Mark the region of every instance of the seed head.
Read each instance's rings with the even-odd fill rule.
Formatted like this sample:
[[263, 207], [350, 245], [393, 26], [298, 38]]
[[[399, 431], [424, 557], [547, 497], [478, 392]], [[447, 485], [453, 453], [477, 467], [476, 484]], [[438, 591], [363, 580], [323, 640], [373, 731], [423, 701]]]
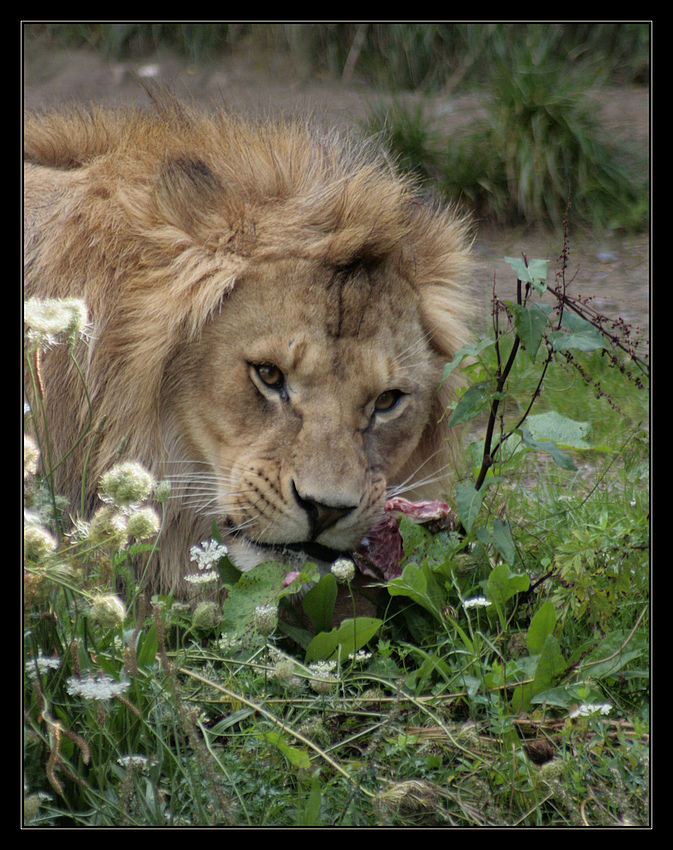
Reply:
[[140, 464], [132, 461], [117, 464], [101, 477], [101, 498], [105, 501], [121, 506], [143, 501], [150, 496], [155, 483], [151, 474]]
[[24, 558], [32, 562], [38, 563], [51, 552], [57, 548], [57, 543], [53, 536], [44, 528], [38, 525], [28, 524], [24, 527]]
[[253, 616], [253, 626], [258, 633], [264, 637], [268, 637], [274, 630], [277, 624], [277, 607], [269, 604], [270, 605], [259, 606], [254, 609]]
[[131, 513], [128, 518], [126, 532], [137, 540], [146, 540], [152, 538], [158, 533], [160, 526], [160, 520], [158, 515], [154, 509], [150, 507], [143, 507]]
[[331, 565], [331, 571], [338, 581], [343, 582], [348, 582], [353, 579], [355, 572], [355, 565], [353, 561], [348, 558], [340, 557]]
[[100, 594], [95, 597], [89, 612], [89, 617], [104, 627], [109, 628], [115, 628], [123, 624], [126, 616], [126, 610], [124, 604], [120, 598], [113, 594]]
[[79, 299], [42, 299], [32, 298], [24, 302], [24, 323], [27, 329], [27, 337], [41, 348], [47, 348], [56, 344], [64, 338], [74, 340], [77, 335], [85, 336], [87, 332], [87, 309], [85, 303]]

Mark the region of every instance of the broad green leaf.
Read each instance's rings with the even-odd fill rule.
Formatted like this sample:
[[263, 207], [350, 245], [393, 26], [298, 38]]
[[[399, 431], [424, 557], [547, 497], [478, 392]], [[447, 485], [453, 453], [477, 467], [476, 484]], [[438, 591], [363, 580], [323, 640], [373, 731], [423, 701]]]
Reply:
[[340, 649], [341, 658], [344, 660], [367, 644], [376, 634], [382, 625], [382, 621], [375, 618], [360, 617], [355, 620], [351, 619], [344, 620], [339, 627], [316, 635], [307, 648], [305, 659], [306, 663], [317, 660], [327, 660], [337, 655]]
[[507, 302], [508, 307], [512, 310], [515, 328], [528, 357], [533, 363], [535, 358], [548, 322], [547, 314], [536, 304], [525, 307], [512, 302]]
[[321, 788], [320, 773], [317, 769], [311, 778], [309, 794], [305, 801], [297, 810], [296, 821], [296, 826], [315, 826], [319, 824], [320, 807], [321, 797]]
[[543, 646], [548, 635], [552, 634], [556, 624], [556, 616], [554, 606], [552, 602], [545, 602], [538, 610], [533, 617], [530, 624], [527, 635], [527, 645], [530, 655], [537, 655], [541, 653]]
[[526, 447], [538, 451], [543, 451], [550, 454], [555, 462], [561, 467], [565, 469], [572, 470], [577, 469], [571, 457], [560, 449], [553, 440], [535, 440], [528, 429], [523, 427], [518, 430]]
[[255, 608], [275, 602], [281, 589], [285, 574], [285, 567], [277, 562], [265, 562], [242, 574], [237, 583], [228, 590], [228, 595], [222, 606], [222, 630], [231, 634], [243, 637], [250, 632]]
[[536, 259], [529, 260], [527, 265], [521, 258], [517, 258], [505, 257], [505, 261], [513, 268], [517, 275], [517, 279], [525, 283], [530, 283], [539, 294], [543, 294], [546, 288], [545, 282], [547, 278], [547, 261]]
[[534, 697], [538, 694], [549, 689], [557, 676], [563, 673], [566, 667], [558, 642], [553, 634], [548, 634], [536, 663], [534, 679], [532, 683], [526, 683], [517, 687], [513, 693], [511, 706], [513, 711], [518, 712], [528, 710]]
[[153, 622], [145, 633], [141, 632], [139, 636], [139, 640], [137, 648], [137, 662], [139, 667], [146, 667], [154, 661], [158, 648], [158, 639], [156, 630], [156, 626]]
[[515, 555], [515, 548], [508, 524], [504, 523], [496, 518], [491, 529], [484, 526], [476, 529], [475, 532], [478, 539], [481, 543], [494, 547], [508, 564], [512, 565]]
[[455, 426], [463, 422], [470, 420], [480, 414], [490, 402], [492, 394], [489, 390], [490, 382], [481, 382], [468, 388], [458, 402], [449, 420], [449, 426]]
[[328, 631], [332, 625], [332, 617], [337, 595], [337, 582], [335, 576], [331, 573], [327, 573], [307, 592], [302, 601], [303, 610], [310, 619], [316, 633]]
[[511, 573], [509, 566], [505, 564], [500, 564], [493, 569], [490, 574], [486, 585], [485, 594], [488, 600], [497, 605], [502, 609], [507, 601], [518, 592], [522, 592], [528, 589], [530, 582], [529, 576], [525, 574], [517, 574]]
[[509, 524], [496, 518], [493, 523], [492, 534], [493, 544], [503, 558], [509, 565], [513, 565], [515, 554], [515, 548]]
[[553, 410], [545, 413], [529, 416], [526, 420], [526, 426], [535, 440], [551, 440], [561, 448], [577, 450], [586, 450], [594, 448], [586, 439], [591, 430], [591, 424], [587, 422], [581, 422], [570, 419]]
[[483, 350], [494, 345], [496, 341], [492, 338], [484, 337], [476, 344], [469, 344], [462, 347], [456, 352], [451, 362], [444, 366], [442, 382], [446, 380], [451, 373], [455, 370], [466, 357], [473, 358], [477, 358]]
[[292, 767], [306, 769], [310, 768], [310, 759], [308, 753], [304, 750], [289, 745], [282, 736], [281, 734], [275, 731], [265, 731], [258, 729], [253, 733], [258, 739], [263, 740], [275, 747], [288, 759]]
[[591, 351], [605, 348], [605, 341], [600, 331], [585, 319], [570, 311], [564, 311], [562, 319], [562, 327], [567, 330], [555, 331], [549, 335], [555, 351], [574, 349], [585, 351]]
[[537, 693], [551, 686], [554, 679], [565, 671], [566, 667], [566, 663], [562, 655], [559, 643], [554, 634], [548, 634], [544, 642], [536, 670], [535, 679], [535, 692]]
[[485, 488], [478, 489], [477, 491], [473, 482], [464, 482], [456, 485], [455, 494], [456, 504], [460, 520], [467, 533], [471, 531], [482, 504]]
[[389, 581], [387, 585], [388, 592], [392, 596], [407, 596], [428, 611], [435, 617], [439, 617], [439, 605], [432, 599], [428, 589], [428, 579], [422, 568], [414, 564], [407, 564], [404, 568], [402, 575]]
[[614, 676], [626, 665], [643, 654], [647, 654], [649, 648], [645, 642], [636, 636], [629, 641], [627, 631], [617, 630], [608, 634], [599, 644], [584, 660], [580, 669], [585, 670], [592, 678], [597, 679]]

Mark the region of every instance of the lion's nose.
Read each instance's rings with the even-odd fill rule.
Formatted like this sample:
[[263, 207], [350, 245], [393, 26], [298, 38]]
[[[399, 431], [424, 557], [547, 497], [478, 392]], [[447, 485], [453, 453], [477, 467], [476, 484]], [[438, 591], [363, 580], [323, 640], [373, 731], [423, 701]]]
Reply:
[[293, 485], [295, 497], [298, 503], [308, 515], [311, 530], [310, 539], [315, 540], [319, 535], [353, 510], [355, 506], [329, 505], [310, 497], [301, 496], [295, 485]]

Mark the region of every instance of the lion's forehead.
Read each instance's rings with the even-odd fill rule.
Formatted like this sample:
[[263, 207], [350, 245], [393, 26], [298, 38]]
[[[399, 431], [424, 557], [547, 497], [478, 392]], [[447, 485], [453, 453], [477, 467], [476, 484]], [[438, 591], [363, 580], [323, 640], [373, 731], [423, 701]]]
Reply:
[[364, 393], [376, 388], [385, 389], [391, 382], [418, 379], [431, 360], [430, 347], [422, 335], [413, 332], [414, 328], [399, 328], [397, 335], [384, 325], [376, 333], [363, 336], [334, 337], [324, 326], [279, 330], [271, 337], [257, 340], [251, 351], [253, 360], [260, 362], [268, 360], [283, 370], [289, 380], [306, 387], [332, 382], [339, 387], [363, 388]]

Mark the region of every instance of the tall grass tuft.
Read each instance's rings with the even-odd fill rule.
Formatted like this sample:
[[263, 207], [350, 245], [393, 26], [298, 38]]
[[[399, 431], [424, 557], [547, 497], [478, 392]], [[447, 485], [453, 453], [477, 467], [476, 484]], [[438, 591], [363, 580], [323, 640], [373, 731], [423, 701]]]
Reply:
[[529, 221], [546, 221], [557, 227], [564, 219], [568, 202], [572, 203], [575, 216], [591, 224], [621, 223], [643, 212], [637, 185], [628, 170], [623, 168], [617, 146], [603, 137], [596, 118], [596, 102], [590, 95], [597, 95], [604, 80], [603, 68], [591, 59], [558, 56], [553, 30], [537, 30], [535, 37], [513, 46], [501, 44], [490, 85], [488, 143], [502, 169], [506, 185], [506, 204], [499, 198], [498, 213]]
[[646, 165], [643, 156], [606, 136], [596, 116], [596, 105], [605, 77], [603, 66], [590, 57], [559, 55], [556, 31], [540, 28], [530, 30], [527, 39], [512, 44], [502, 32], [493, 58], [485, 102], [486, 116], [450, 138], [441, 133], [428, 105], [395, 101], [391, 107], [375, 106], [365, 127], [368, 132], [379, 132], [401, 166], [414, 172], [451, 199], [458, 199], [478, 216], [503, 224], [519, 222], [558, 228], [569, 214], [572, 223], [588, 227], [637, 230], [647, 225], [649, 205]]

